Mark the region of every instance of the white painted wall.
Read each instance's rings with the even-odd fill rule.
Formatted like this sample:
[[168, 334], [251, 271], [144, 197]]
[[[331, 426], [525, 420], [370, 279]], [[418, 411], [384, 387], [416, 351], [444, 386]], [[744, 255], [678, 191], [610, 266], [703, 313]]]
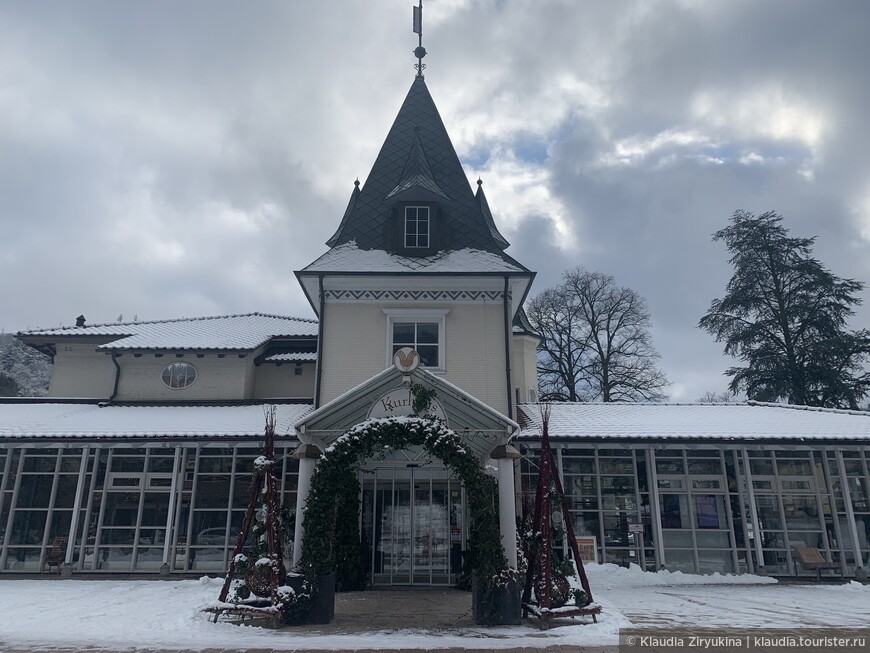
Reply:
[[[286, 363], [279, 365], [271, 363], [264, 363], [255, 368], [255, 382], [254, 397], [260, 399], [277, 398], [281, 397], [288, 398], [314, 398], [314, 380], [315, 364], [311, 362], [304, 362], [297, 367], [295, 363]], [[301, 375], [296, 375], [294, 369], [301, 369]]]
[[[382, 310], [386, 308], [405, 308], [409, 309], [446, 308], [446, 304], [426, 303], [360, 303], [328, 302], [324, 308], [323, 325], [324, 336], [320, 347], [323, 352], [323, 364], [321, 388], [321, 405], [328, 402], [383, 370], [387, 367], [387, 316]], [[502, 413], [507, 413], [503, 304], [499, 302], [485, 303], [452, 304], [445, 320], [445, 378]]]
[[[248, 355], [241, 359], [237, 354], [227, 354], [222, 359], [212, 352], [199, 358], [193, 354], [178, 358], [172, 353], [158, 358], [153, 354], [143, 354], [140, 358], [128, 353], [117, 358], [122, 370], [116, 401], [146, 400], [177, 401], [204, 400], [240, 400], [252, 398], [252, 393], [246, 390], [253, 387], [253, 355]], [[197, 379], [191, 386], [181, 389], [170, 389], [162, 382], [161, 375], [165, 366], [176, 361], [185, 361], [193, 364], [197, 371]]]
[[114, 381], [115, 369], [108, 354], [96, 351], [97, 344], [89, 342], [85, 343], [59, 343], [57, 347], [48, 393], [52, 397], [68, 397], [107, 398], [111, 395]]
[[[536, 363], [536, 356], [538, 339], [532, 336], [524, 335], [514, 335], [512, 339], [512, 380], [516, 395], [516, 389], [519, 389], [520, 402], [536, 401], [539, 397]], [[530, 389], [534, 390], [535, 396], [530, 396]]]

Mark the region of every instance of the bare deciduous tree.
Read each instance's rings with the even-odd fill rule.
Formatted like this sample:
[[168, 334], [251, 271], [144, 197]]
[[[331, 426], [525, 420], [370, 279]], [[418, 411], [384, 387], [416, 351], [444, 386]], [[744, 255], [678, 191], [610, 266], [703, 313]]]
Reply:
[[659, 357], [652, 345], [650, 333], [650, 318], [644, 299], [632, 289], [617, 286], [612, 276], [578, 268], [564, 272], [562, 284], [541, 293], [530, 302], [527, 312], [531, 322], [543, 339], [538, 360], [543, 399], [562, 401], [661, 401], [669, 381], [656, 365]]

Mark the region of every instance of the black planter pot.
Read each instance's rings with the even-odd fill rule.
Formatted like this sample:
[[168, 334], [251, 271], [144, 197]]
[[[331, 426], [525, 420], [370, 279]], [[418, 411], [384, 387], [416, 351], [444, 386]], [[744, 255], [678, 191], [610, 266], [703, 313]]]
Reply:
[[521, 588], [516, 574], [512, 574], [510, 581], [504, 586], [489, 588], [487, 582], [475, 575], [472, 579], [473, 616], [476, 625], [518, 625], [522, 622], [521, 599]]
[[315, 589], [311, 599], [309, 611], [305, 622], [315, 624], [328, 624], [334, 619], [335, 597], [335, 573], [331, 572], [317, 577]]

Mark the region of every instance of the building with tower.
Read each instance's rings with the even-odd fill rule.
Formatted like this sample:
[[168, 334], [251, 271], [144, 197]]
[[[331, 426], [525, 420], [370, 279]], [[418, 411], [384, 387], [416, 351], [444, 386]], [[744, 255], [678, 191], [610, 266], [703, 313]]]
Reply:
[[[284, 557], [299, 560], [299, 531], [311, 474], [322, 452], [339, 436], [368, 418], [411, 414], [411, 383], [435, 392], [432, 409], [499, 480], [502, 540], [509, 560], [515, 562], [515, 520], [534, 488], [533, 452], [542, 434], [536, 372], [537, 337], [522, 310], [535, 274], [510, 256], [480, 182], [470, 183], [423, 77], [422, 41], [416, 51], [419, 69], [368, 176], [355, 187], [326, 252], [295, 273], [317, 319], [252, 314], [101, 325], [86, 324], [18, 333], [18, 339], [52, 356], [54, 367], [48, 398], [0, 401], [0, 573], [33, 572], [60, 566], [70, 573], [217, 573], [225, 570], [247, 502], [248, 481], [264, 429], [264, 407], [275, 405], [280, 488], [284, 505], [296, 510], [296, 538]], [[702, 573], [763, 571], [780, 575], [816, 575], [799, 564], [796, 547], [815, 547], [846, 576], [861, 575], [870, 557], [870, 414], [748, 403], [723, 405], [553, 404], [549, 433], [569, 498], [574, 528], [591, 560]], [[457, 580], [468, 534], [464, 488], [440, 462], [411, 447], [367, 462], [361, 472], [360, 538], [370, 555], [368, 574], [371, 585], [450, 585]]]

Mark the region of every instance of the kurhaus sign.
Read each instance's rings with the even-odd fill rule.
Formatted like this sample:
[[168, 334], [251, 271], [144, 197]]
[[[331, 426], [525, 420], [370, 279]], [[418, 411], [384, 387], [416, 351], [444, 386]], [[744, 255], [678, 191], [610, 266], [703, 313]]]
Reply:
[[[400, 416], [409, 416], [413, 414], [413, 397], [410, 387], [405, 386], [389, 391], [374, 402], [367, 418], [374, 418]], [[447, 416], [442, 406], [438, 400], [433, 398], [430, 405], [429, 412], [447, 424]]]

